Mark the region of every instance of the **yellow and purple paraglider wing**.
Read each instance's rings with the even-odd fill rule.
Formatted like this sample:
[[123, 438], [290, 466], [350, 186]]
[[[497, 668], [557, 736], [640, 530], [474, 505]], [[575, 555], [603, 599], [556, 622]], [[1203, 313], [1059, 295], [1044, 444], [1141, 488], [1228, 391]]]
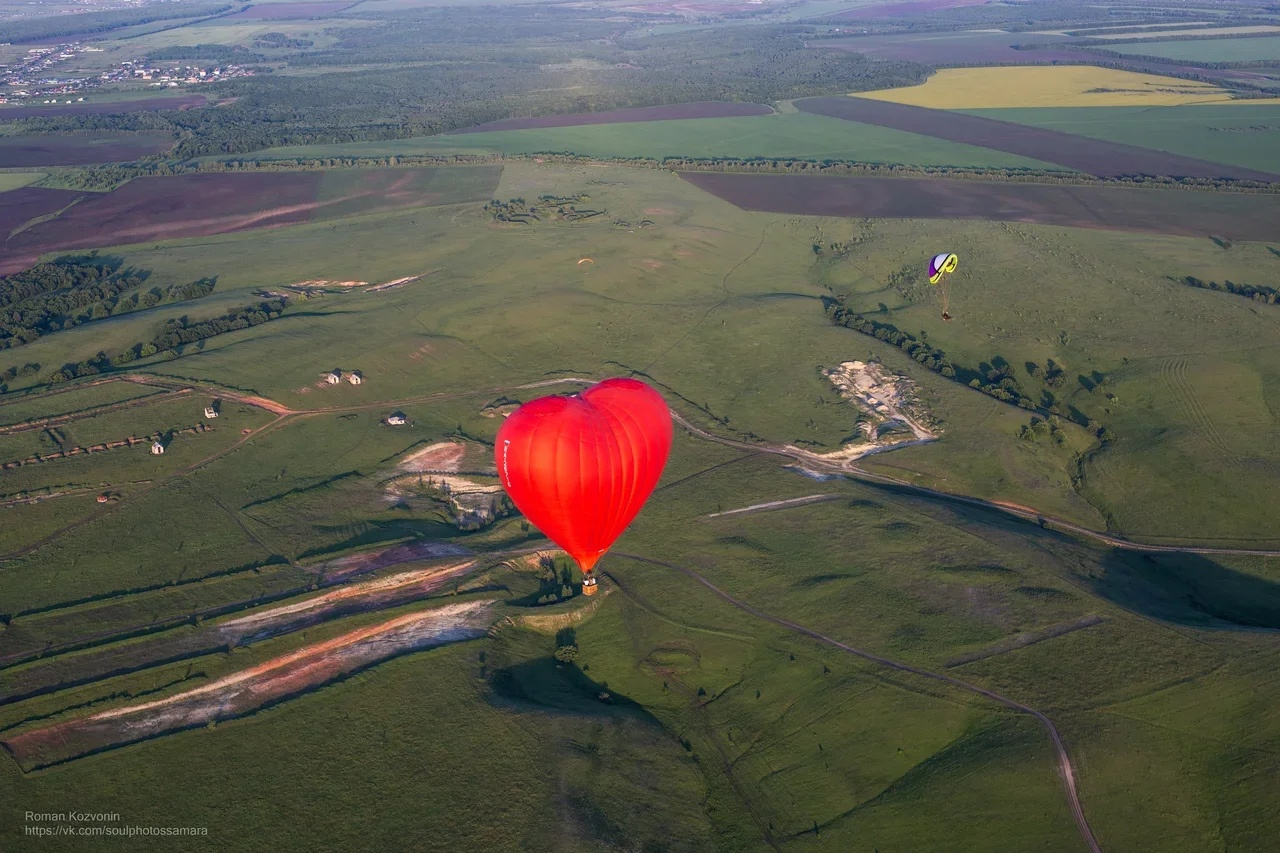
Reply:
[[958, 265], [958, 256], [953, 253], [940, 253], [932, 258], [929, 265], [928, 274], [930, 283], [935, 285], [939, 283], [945, 274], [953, 273]]

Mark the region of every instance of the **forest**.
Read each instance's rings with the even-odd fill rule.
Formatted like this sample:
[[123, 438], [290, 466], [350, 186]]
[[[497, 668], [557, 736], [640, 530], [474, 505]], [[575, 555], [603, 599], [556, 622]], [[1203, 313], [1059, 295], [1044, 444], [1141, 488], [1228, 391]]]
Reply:
[[[852, 52], [833, 55], [805, 49], [802, 35], [787, 28], [701, 31], [607, 45], [591, 43], [579, 47], [599, 57], [599, 64], [588, 70], [553, 65], [568, 58], [558, 37], [587, 30], [587, 36], [617, 26], [577, 12], [552, 15], [546, 30], [560, 35], [542, 37], [543, 25], [524, 21], [515, 31], [533, 30], [510, 45], [493, 44], [502, 30], [482, 44], [468, 42], [466, 20], [495, 22], [494, 16], [458, 14], [456, 41], [433, 52], [432, 64], [402, 64], [423, 58], [422, 39], [437, 39], [436, 16], [409, 17], [389, 28], [362, 27], [344, 31], [338, 48], [292, 59], [290, 64], [347, 65], [358, 55], [360, 64], [392, 66], [352, 72], [305, 75], [261, 74], [202, 87], [211, 98], [236, 99], [215, 109], [119, 114], [87, 114], [25, 119], [6, 123], [0, 132], [6, 135], [93, 131], [168, 132], [178, 140], [172, 156], [179, 158], [239, 154], [275, 146], [385, 140], [434, 134], [508, 117], [579, 112], [708, 100], [766, 102], [838, 91], [862, 91], [923, 82], [930, 69], [914, 62], [877, 62]], [[522, 13], [513, 12], [502, 16], [519, 22]]]

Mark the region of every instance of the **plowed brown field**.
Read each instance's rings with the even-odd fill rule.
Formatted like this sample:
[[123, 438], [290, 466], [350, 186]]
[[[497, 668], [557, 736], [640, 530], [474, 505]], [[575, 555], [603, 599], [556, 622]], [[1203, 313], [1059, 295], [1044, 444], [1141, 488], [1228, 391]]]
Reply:
[[1059, 185], [1044, 185], [937, 179], [710, 173], [680, 173], [685, 180], [741, 208], [769, 212], [864, 218], [969, 219], [1030, 222], [1041, 224], [1189, 236], [1221, 235], [1240, 240], [1280, 240], [1280, 195], [1250, 194]]
[[855, 97], [825, 97], [798, 100], [794, 103], [800, 111], [901, 130], [1014, 154], [1063, 166], [1101, 177], [1136, 175], [1204, 178], [1280, 182], [1280, 176], [1236, 166], [1214, 163], [1154, 150], [952, 112]]

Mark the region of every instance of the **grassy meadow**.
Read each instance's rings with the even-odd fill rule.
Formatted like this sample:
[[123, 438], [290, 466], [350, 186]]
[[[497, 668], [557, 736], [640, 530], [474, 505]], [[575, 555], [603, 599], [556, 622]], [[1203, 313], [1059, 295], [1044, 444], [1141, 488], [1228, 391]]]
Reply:
[[[1055, 65], [1051, 66], [990, 67], [940, 69], [922, 85], [871, 92], [856, 93], [858, 97], [937, 109], [977, 109], [1052, 107], [1161, 106], [1210, 103], [1229, 103], [1232, 99], [1227, 91], [1211, 84], [1136, 72], [1090, 66]], [[1250, 100], [1239, 103], [1254, 104], [1259, 102]]]
[[259, 160], [302, 157], [375, 156], [498, 152], [516, 154], [554, 152], [601, 158], [723, 157], [730, 158], [770, 157], [850, 160], [927, 166], [942, 165], [1054, 169], [1059, 167], [1015, 155], [906, 132], [805, 113], [791, 112], [763, 116], [672, 120], [602, 124], [568, 127], [481, 132], [369, 142], [271, 148], [249, 156]]
[[1225, 105], [1183, 105], [1167, 107], [1047, 107], [1016, 109], [967, 109], [963, 111], [989, 118], [1165, 151], [1210, 161], [1274, 172], [1280, 171], [1280, 105], [1239, 102]]
[[[426, 501], [389, 499], [382, 484], [406, 453], [452, 436], [491, 442], [501, 420], [481, 414], [486, 404], [553, 392], [517, 386], [561, 378], [639, 373], [695, 424], [727, 438], [834, 451], [856, 431], [857, 413], [818, 372], [846, 360], [876, 358], [911, 378], [943, 429], [941, 441], [866, 458], [862, 467], [952, 492], [1023, 503], [1082, 524], [1152, 541], [1277, 547], [1269, 498], [1280, 484], [1273, 430], [1280, 391], [1280, 308], [1178, 283], [1183, 276], [1261, 284], [1280, 247], [1004, 223], [848, 220], [745, 213], [660, 170], [524, 163], [504, 165], [495, 198], [587, 194], [579, 206], [606, 213], [581, 222], [496, 223], [474, 202], [359, 215], [312, 224], [109, 250], [161, 282], [218, 276], [212, 296], [51, 333], [8, 355], [52, 368], [153, 335], [168, 316], [208, 317], [300, 280], [414, 281], [379, 293], [353, 289], [297, 299], [282, 318], [128, 365], [131, 371], [266, 396], [299, 412], [237, 443], [274, 416], [227, 400], [213, 432], [185, 437], [161, 458], [136, 449], [7, 470], [3, 492], [151, 479], [151, 483], [28, 554], [0, 558], [0, 654], [77, 641], [86, 628], [123, 635], [149, 622], [168, 626], [144, 638], [116, 637], [0, 671], [0, 685], [44, 666], [76, 672], [96, 653], [123, 656], [196, 630], [195, 611], [306, 587], [312, 565], [339, 555], [411, 541], [447, 542], [481, 552], [530, 545], [539, 535], [512, 518], [476, 534], [460, 531]], [[1080, 850], [1046, 732], [1032, 719], [958, 688], [884, 668], [736, 608], [670, 565], [690, 569], [752, 606], [868, 652], [996, 690], [1051, 716], [1072, 751], [1085, 810], [1104, 849], [1245, 849], [1277, 834], [1274, 740], [1274, 630], [1280, 627], [1280, 560], [1112, 552], [991, 512], [843, 479], [808, 479], [777, 457], [714, 444], [681, 431], [656, 494], [601, 567], [607, 594], [570, 630], [578, 600], [536, 609], [537, 578], [509, 568], [487, 569], [475, 580], [511, 619], [482, 639], [400, 657], [262, 712], [28, 773], [0, 761], [0, 838], [21, 835], [21, 814], [71, 803], [142, 825], [206, 825], [217, 849], [401, 844], [410, 833], [428, 850], [960, 849], [977, 851]], [[387, 616], [358, 614], [229, 652], [217, 651], [0, 706], [0, 734], [174, 693]], [[820, 300], [836, 293], [861, 312], [928, 341], [968, 368], [1007, 362], [1025, 391], [1106, 425], [1110, 442], [1065, 423], [1062, 440], [1018, 437], [1031, 414], [931, 373], [888, 344], [828, 323]], [[204, 392], [79, 420], [62, 428], [77, 442], [197, 422]], [[0, 509], [6, 554], [99, 510], [91, 495]], [[15, 392], [0, 398], [0, 425], [124, 401], [141, 390], [119, 382], [47, 397]], [[928, 257], [943, 249], [959, 254], [947, 324], [922, 278]], [[831, 501], [711, 519], [714, 512], [820, 493]], [[0, 437], [13, 456], [50, 441], [35, 431]], [[327, 386], [321, 374], [336, 367], [365, 374], [363, 386]], [[1067, 380], [1049, 387], [1027, 367], [1054, 359]], [[540, 612], [565, 619], [540, 632], [521, 618]], [[580, 648], [572, 665], [551, 658], [568, 641]], [[380, 423], [397, 409], [410, 417], [405, 428]]]

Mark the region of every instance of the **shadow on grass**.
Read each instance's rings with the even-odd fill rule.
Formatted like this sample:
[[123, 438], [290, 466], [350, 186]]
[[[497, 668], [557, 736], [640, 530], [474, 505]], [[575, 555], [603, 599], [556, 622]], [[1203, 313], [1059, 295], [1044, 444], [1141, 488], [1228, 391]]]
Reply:
[[1102, 559], [1100, 575], [1089, 580], [1095, 593], [1124, 607], [1148, 616], [1187, 625], [1203, 627], [1238, 627], [1280, 630], [1280, 584], [1228, 568], [1200, 555], [1139, 552], [1113, 549]]
[[488, 680], [495, 698], [520, 706], [578, 714], [594, 715], [623, 713], [646, 718], [656, 726], [661, 727], [659, 722], [632, 700], [609, 689], [607, 683], [594, 681], [575, 664], [561, 662], [550, 656], [518, 663], [492, 672]]

